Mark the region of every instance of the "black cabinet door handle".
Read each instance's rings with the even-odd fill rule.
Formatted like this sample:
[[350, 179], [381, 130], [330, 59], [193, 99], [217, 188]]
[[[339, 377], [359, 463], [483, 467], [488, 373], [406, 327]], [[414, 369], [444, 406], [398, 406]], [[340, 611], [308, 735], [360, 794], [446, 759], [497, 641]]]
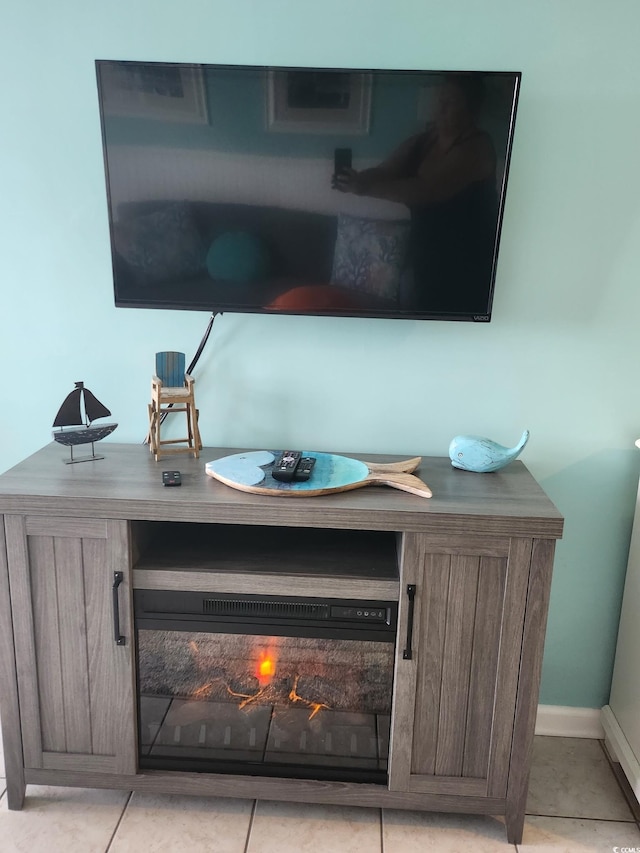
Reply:
[[406, 646], [403, 652], [403, 660], [412, 660], [412, 641], [413, 627], [416, 584], [408, 584], [406, 590], [409, 602], [407, 621], [407, 631]]
[[125, 645], [126, 641], [125, 637], [120, 634], [119, 601], [118, 594], [118, 589], [120, 585], [124, 580], [124, 573], [120, 571], [115, 571], [112, 589], [113, 605], [114, 641], [118, 645]]

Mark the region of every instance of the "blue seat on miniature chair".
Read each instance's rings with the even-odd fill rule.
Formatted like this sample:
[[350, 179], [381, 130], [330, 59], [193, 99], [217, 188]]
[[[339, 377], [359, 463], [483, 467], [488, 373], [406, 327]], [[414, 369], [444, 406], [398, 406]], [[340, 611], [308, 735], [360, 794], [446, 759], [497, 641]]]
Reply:
[[[148, 408], [150, 421], [148, 439], [151, 451], [157, 460], [161, 455], [191, 453], [196, 459], [202, 446], [198, 426], [198, 412], [195, 405], [194, 378], [185, 372], [185, 353], [171, 352], [156, 353], [156, 372], [152, 378], [151, 401]], [[182, 438], [161, 439], [161, 425], [169, 413], [185, 413], [187, 423], [187, 435]]]
[[184, 385], [185, 381], [185, 366], [186, 362], [184, 353], [171, 351], [156, 353], [155, 362], [155, 374], [166, 387], [180, 387]]

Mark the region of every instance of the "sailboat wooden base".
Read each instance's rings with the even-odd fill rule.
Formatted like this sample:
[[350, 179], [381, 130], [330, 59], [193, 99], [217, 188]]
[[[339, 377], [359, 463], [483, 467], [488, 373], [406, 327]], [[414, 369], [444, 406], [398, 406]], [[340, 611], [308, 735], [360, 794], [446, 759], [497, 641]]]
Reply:
[[105, 458], [104, 456], [95, 454], [94, 444], [91, 442], [91, 449], [92, 451], [90, 455], [78, 456], [74, 457], [73, 449], [73, 445], [69, 445], [70, 453], [70, 458], [65, 461], [66, 465], [89, 461], [94, 461], [101, 460]]

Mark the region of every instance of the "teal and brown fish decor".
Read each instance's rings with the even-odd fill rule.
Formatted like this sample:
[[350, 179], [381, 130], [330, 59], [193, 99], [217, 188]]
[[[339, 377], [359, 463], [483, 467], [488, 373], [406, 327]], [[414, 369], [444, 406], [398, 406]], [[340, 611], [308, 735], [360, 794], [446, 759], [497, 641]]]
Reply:
[[460, 469], [479, 473], [496, 471], [504, 467], [519, 456], [527, 443], [530, 435], [529, 430], [525, 430], [518, 444], [510, 449], [486, 437], [467, 435], [456, 436], [451, 442], [449, 448], [449, 456], [453, 466]]

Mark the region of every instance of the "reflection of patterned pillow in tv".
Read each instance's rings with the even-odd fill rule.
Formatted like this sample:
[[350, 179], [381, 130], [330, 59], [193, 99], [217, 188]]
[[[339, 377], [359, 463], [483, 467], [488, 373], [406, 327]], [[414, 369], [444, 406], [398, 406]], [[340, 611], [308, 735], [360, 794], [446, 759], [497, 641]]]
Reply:
[[171, 278], [192, 276], [204, 268], [206, 249], [187, 205], [179, 203], [166, 206], [153, 212], [117, 224], [115, 231], [115, 243], [118, 253], [146, 282], [159, 282]]
[[338, 217], [337, 235], [331, 282], [359, 291], [395, 301], [398, 297], [402, 273], [405, 266], [409, 236], [409, 222], [405, 220], [374, 220], [342, 214]]

